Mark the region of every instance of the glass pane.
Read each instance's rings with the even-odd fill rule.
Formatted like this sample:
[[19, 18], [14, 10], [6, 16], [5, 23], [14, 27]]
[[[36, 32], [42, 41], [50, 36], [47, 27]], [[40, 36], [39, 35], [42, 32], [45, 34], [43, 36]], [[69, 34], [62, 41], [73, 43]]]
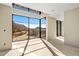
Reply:
[[30, 38], [34, 38], [39, 37], [39, 20], [34, 18], [30, 18], [29, 21], [30, 19], [30, 28], [29, 26], [30, 30]]
[[13, 41], [19, 41], [28, 39], [28, 17], [19, 16], [15, 15], [13, 15], [13, 32], [12, 30], [13, 37]]
[[15, 9], [24, 11], [28, 12], [28, 8], [18, 7], [20, 6], [14, 6]]
[[46, 37], [46, 20], [47, 19], [43, 18], [41, 20], [41, 37], [45, 39]]

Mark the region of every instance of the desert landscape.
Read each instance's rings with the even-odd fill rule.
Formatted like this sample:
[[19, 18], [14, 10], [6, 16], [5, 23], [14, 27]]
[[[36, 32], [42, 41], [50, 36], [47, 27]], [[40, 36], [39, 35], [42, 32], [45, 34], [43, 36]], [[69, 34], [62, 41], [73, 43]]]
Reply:
[[[13, 41], [17, 41], [26, 40], [28, 39], [28, 27], [25, 26], [21, 24], [16, 24], [18, 23], [13, 22], [13, 28], [12, 32], [13, 36]], [[36, 29], [32, 28], [29, 28], [29, 37], [32, 38], [38, 38], [39, 36], [39, 27], [34, 28]], [[44, 37], [46, 36], [46, 28], [41, 28], [41, 36]]]

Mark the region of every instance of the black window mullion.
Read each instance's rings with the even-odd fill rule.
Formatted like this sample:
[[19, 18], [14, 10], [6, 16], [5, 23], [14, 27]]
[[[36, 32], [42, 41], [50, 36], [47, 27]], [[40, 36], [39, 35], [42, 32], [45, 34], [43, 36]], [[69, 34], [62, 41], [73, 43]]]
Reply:
[[62, 24], [60, 20], [60, 36], [62, 36]]
[[58, 37], [58, 19], [56, 22], [56, 31]]
[[[41, 19], [39, 19], [39, 38], [41, 38]], [[41, 15], [41, 12], [39, 12], [39, 15]]]
[[29, 38], [30, 30], [30, 18], [28, 16], [28, 41], [30, 37]]
[[39, 38], [41, 38], [41, 19], [39, 19]]

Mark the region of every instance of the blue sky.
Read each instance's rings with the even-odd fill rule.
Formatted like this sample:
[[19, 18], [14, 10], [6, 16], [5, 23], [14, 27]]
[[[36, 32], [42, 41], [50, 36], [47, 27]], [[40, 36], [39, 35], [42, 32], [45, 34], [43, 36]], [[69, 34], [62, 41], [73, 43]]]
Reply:
[[[13, 15], [13, 21], [16, 23], [24, 25], [28, 27], [28, 17], [19, 16]], [[34, 18], [30, 18], [30, 28], [35, 28], [39, 26], [39, 20]], [[46, 20], [44, 18], [41, 20], [42, 26], [41, 24], [42, 28], [46, 28]]]

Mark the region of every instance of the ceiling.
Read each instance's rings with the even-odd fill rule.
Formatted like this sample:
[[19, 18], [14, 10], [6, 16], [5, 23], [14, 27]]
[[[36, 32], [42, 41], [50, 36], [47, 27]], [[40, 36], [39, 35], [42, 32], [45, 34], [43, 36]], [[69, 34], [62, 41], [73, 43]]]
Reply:
[[79, 7], [79, 3], [16, 3], [22, 5], [26, 7], [30, 7], [29, 8], [37, 10], [48, 14], [53, 17], [56, 17], [58, 21], [59, 20], [64, 20], [64, 11], [66, 11], [74, 8]]

